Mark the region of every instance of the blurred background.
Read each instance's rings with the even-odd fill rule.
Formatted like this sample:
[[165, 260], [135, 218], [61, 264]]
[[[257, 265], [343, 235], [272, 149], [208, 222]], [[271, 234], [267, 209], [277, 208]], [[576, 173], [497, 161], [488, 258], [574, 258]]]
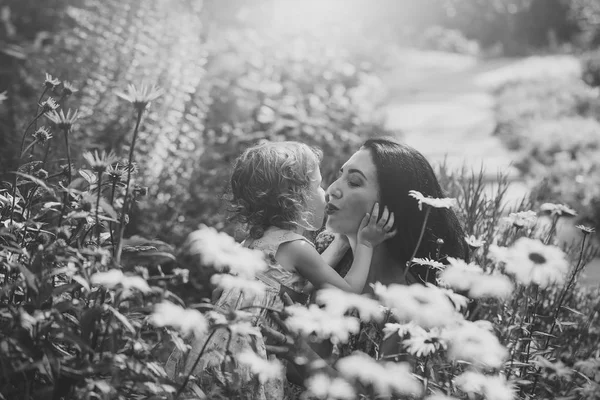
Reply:
[[[422, 151], [434, 163], [444, 162], [447, 168], [485, 168], [485, 178], [492, 183], [500, 170], [512, 182], [510, 197], [516, 201], [530, 191], [534, 201], [565, 203], [580, 212], [576, 222], [600, 227], [600, 105], [597, 87], [600, 81], [600, 0], [144, 0], [4, 0], [0, 6], [0, 93], [7, 92], [0, 107], [0, 175], [14, 169], [22, 131], [35, 112], [45, 73], [73, 83], [78, 90], [62, 107], [79, 109], [80, 118], [72, 136], [72, 153], [81, 159], [82, 150], [103, 149], [126, 155], [134, 120], [131, 106], [114, 95], [131, 83], [156, 83], [166, 93], [152, 104], [141, 129], [136, 159], [140, 172], [136, 183], [149, 187], [148, 195], [137, 204], [136, 216], [128, 226], [128, 234], [136, 233], [177, 244], [201, 222], [227, 229], [222, 199], [232, 161], [245, 147], [261, 138], [298, 140], [323, 148], [326, 181], [368, 136], [393, 135]], [[50, 175], [66, 162], [63, 143], [56, 139], [50, 146]]]

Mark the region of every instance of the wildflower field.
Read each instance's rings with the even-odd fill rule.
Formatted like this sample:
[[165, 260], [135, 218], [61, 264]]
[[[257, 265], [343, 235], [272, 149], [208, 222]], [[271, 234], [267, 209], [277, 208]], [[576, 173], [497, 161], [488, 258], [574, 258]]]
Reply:
[[[387, 134], [378, 111], [384, 88], [376, 73], [389, 51], [382, 43], [355, 33], [348, 39], [312, 31], [311, 19], [288, 20], [309, 31], [301, 40], [260, 26], [232, 26], [224, 1], [149, 2], [144, 6], [128, 0], [86, 1], [67, 7], [68, 0], [54, 1], [56, 26], [73, 31], [55, 38], [59, 52], [42, 46], [52, 29], [37, 18], [47, 10], [34, 1], [12, 0], [2, 11], [2, 26], [10, 31], [11, 12], [23, 7], [20, 24], [43, 25], [45, 30], [30, 47], [7, 46], [0, 51], [0, 60], [11, 59], [10, 67], [0, 68], [0, 85], [9, 71], [21, 79], [0, 93], [0, 123], [10, 116], [12, 124], [0, 125], [0, 366], [0, 399], [106, 400], [111, 399], [248, 399], [259, 384], [279, 379], [291, 364], [307, 373], [300, 393], [286, 393], [287, 399], [408, 399], [451, 400], [600, 399], [600, 285], [588, 283], [586, 265], [598, 255], [597, 172], [597, 92], [590, 87], [595, 63], [590, 62], [587, 81], [512, 82], [496, 89], [499, 136], [522, 153], [518, 166], [527, 178], [544, 182], [517, 205], [506, 201], [508, 178], [501, 175], [490, 184], [482, 171], [454, 170], [438, 164], [436, 172], [447, 197], [435, 200], [415, 191], [406, 194], [417, 203], [426, 227], [431, 208], [454, 208], [464, 228], [471, 259], [413, 259], [408, 267], [427, 266], [437, 285], [373, 285], [373, 296], [351, 294], [334, 289], [319, 290], [310, 306], [291, 304], [264, 311], [282, 326], [274, 347], [236, 354], [228, 350], [214, 355], [220, 375], [196, 377], [187, 372], [170, 374], [169, 356], [174, 351], [184, 354], [186, 365], [196, 365], [204, 350], [190, 357], [190, 344], [226, 331], [230, 337], [263, 335], [247, 311], [217, 309], [210, 300], [219, 289], [237, 288], [250, 295], [266, 289], [254, 276], [268, 266], [262, 253], [242, 247], [224, 213], [222, 198], [231, 160], [258, 138], [300, 140], [324, 150], [323, 176], [326, 182], [366, 137]], [[493, 13], [475, 25], [472, 19], [492, 3], [452, 0], [456, 11], [448, 28], [487, 37], [490, 18], [498, 32], [530, 12], [527, 1], [493, 1]], [[476, 46], [456, 32], [433, 27], [420, 44], [471, 53]], [[507, 48], [522, 51], [516, 29], [501, 39]], [[333, 345], [331, 359], [317, 358], [310, 345]], [[597, 43], [598, 31], [590, 21], [582, 31], [588, 43]], [[203, 9], [226, 27], [212, 31]], [[565, 241], [559, 230], [572, 224], [577, 234]], [[598, 10], [595, 0], [577, 2], [581, 8]], [[249, 380], [240, 380], [241, 367], [252, 372]], [[319, 249], [325, 233], [314, 239]], [[391, 341], [399, 351], [387, 352]], [[561, 11], [565, 3], [552, 2]], [[140, 82], [161, 82], [162, 87]]]
[[[23, 133], [19, 170], [0, 192], [2, 285], [1, 335], [2, 365], [1, 393], [4, 398], [127, 399], [244, 398], [246, 385], [271, 379], [283, 372], [281, 361], [264, 359], [255, 354], [222, 354], [223, 379], [200, 382], [188, 375], [168, 377], [165, 368], [166, 357], [174, 347], [186, 353], [190, 337], [207, 337], [219, 330], [260, 336], [244, 311], [232, 313], [217, 309], [197, 293], [209, 295], [212, 287], [238, 287], [247, 292], [264, 290], [253, 275], [266, 267], [262, 254], [239, 246], [230, 235], [205, 226], [191, 233], [178, 251], [163, 242], [123, 236], [129, 213], [144, 191], [136, 182], [136, 140], [149, 105], [164, 92], [156, 87], [131, 85], [125, 92], [114, 93], [132, 107], [131, 146], [125, 159], [106, 152], [85, 152], [83, 165], [71, 164], [68, 137], [79, 117], [77, 111], [62, 109], [59, 104], [77, 89], [46, 74], [38, 109]], [[500, 176], [493, 195], [486, 194], [481, 175], [471, 172], [450, 172], [441, 168], [438, 172], [448, 194], [448, 199], [429, 199], [417, 192], [411, 193], [425, 215], [431, 207], [454, 207], [463, 220], [473, 255], [472, 260], [449, 259], [448, 267], [436, 260], [414, 259], [412, 263], [428, 265], [436, 270], [438, 285], [375, 285], [373, 298], [328, 289], [318, 292], [314, 306], [291, 305], [271, 312], [278, 314], [289, 331], [292, 357], [309, 371], [304, 398], [337, 399], [396, 397], [451, 399], [598, 398], [600, 391], [600, 354], [597, 346], [600, 333], [598, 288], [582, 288], [586, 263], [594, 254], [594, 228], [579, 225], [580, 237], [571, 244], [556, 246], [556, 226], [561, 218], [573, 218], [576, 212], [564, 204], [522, 204], [515, 210], [502, 210], [506, 181]], [[303, 353], [308, 342], [329, 340], [335, 344], [347, 343], [363, 324], [380, 324], [380, 337], [373, 338], [374, 356], [358, 352], [336, 360], [332, 369]], [[53, 140], [65, 140], [67, 163], [54, 177], [43, 169], [48, 160], [27, 157], [35, 146], [43, 147]], [[236, 378], [235, 365], [246, 364], [255, 374], [255, 381], [241, 382]], [[383, 340], [399, 341], [403, 352], [391, 355], [379, 350]], [[190, 287], [197, 296], [190, 299]]]

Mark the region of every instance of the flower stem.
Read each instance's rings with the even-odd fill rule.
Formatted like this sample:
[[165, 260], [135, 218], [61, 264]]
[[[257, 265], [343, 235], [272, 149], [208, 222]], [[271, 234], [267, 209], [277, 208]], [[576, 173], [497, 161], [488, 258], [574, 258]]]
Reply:
[[125, 216], [127, 215], [129, 203], [129, 191], [131, 180], [132, 165], [134, 153], [135, 145], [143, 112], [143, 109], [139, 109], [134, 130], [132, 141], [130, 148], [128, 160], [128, 169], [124, 203], [121, 211], [119, 231], [119, 235], [117, 237], [117, 248], [115, 256], [116, 263], [119, 264], [121, 257], [123, 245], [123, 238], [125, 227]]
[[68, 184], [70, 187], [72, 177], [71, 162], [71, 158], [69, 142], [68, 138], [69, 134], [69, 128], [64, 128], [63, 131], [64, 131], [64, 135], [66, 148], [67, 157], [68, 169]]
[[[110, 235], [112, 252], [114, 257], [115, 247], [114, 237], [113, 230], [113, 223], [109, 221], [109, 229]], [[111, 194], [110, 205], [114, 207], [114, 199], [116, 188], [116, 181], [113, 181], [111, 190]]]
[[428, 219], [431, 209], [431, 207], [427, 206], [425, 213], [423, 224], [421, 228], [420, 234], [417, 243], [413, 252], [411, 256], [410, 260], [408, 260], [407, 265], [404, 272], [404, 278], [406, 278], [408, 274], [410, 266], [412, 265], [412, 261], [416, 255], [417, 252], [420, 246], [425, 230]]
[[99, 213], [99, 207], [101, 196], [102, 173], [102, 172], [103, 171], [99, 171], [98, 174], [97, 198], [96, 203], [95, 218], [97, 234], [97, 244], [99, 248], [100, 246], [100, 234]]
[[218, 327], [212, 331], [208, 337], [190, 370], [176, 394], [174, 400], [178, 399], [185, 389], [190, 378], [197, 366], [208, 344], [211, 340], [214, 335], [220, 327]]

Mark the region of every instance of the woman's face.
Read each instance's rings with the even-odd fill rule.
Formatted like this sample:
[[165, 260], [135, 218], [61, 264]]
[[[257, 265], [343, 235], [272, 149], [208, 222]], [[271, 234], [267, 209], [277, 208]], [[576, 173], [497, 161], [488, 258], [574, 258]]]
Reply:
[[333, 232], [348, 235], [355, 235], [365, 214], [371, 211], [375, 202], [379, 201], [379, 187], [376, 168], [369, 150], [361, 149], [353, 155], [343, 166], [340, 170], [339, 177], [327, 189], [329, 200], [326, 210], [328, 217], [326, 225], [327, 229]]
[[308, 222], [309, 226], [308, 228], [316, 230], [321, 227], [324, 219], [326, 201], [325, 198], [325, 192], [322, 186], [322, 177], [320, 172], [320, 168], [317, 167], [311, 174], [311, 181], [309, 195], [307, 201], [307, 207], [310, 212], [310, 216]]

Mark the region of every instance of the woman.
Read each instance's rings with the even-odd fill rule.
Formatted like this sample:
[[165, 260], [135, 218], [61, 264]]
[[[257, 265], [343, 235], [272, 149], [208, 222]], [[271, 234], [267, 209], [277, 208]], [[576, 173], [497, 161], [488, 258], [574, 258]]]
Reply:
[[338, 178], [327, 189], [328, 200], [326, 229], [336, 235], [331, 245], [336, 247], [336, 253], [341, 256], [336, 268], [341, 275], [345, 274], [352, 253], [343, 254], [343, 250], [353, 249], [356, 242], [356, 234], [360, 221], [360, 216], [377, 201], [395, 214], [396, 235], [375, 248], [365, 292], [371, 291], [370, 283], [395, 284], [408, 284], [427, 281], [435, 282], [435, 273], [427, 273], [427, 267], [414, 265], [406, 272], [407, 264], [413, 257], [440, 260], [450, 256], [464, 259], [468, 257], [468, 247], [464, 240], [464, 233], [454, 212], [448, 209], [432, 209], [419, 248], [415, 251], [424, 220], [425, 212], [419, 210], [417, 201], [408, 195], [410, 190], [417, 190], [427, 197], [440, 198], [444, 196], [431, 166], [421, 153], [406, 145], [387, 139], [369, 139], [341, 168]]

